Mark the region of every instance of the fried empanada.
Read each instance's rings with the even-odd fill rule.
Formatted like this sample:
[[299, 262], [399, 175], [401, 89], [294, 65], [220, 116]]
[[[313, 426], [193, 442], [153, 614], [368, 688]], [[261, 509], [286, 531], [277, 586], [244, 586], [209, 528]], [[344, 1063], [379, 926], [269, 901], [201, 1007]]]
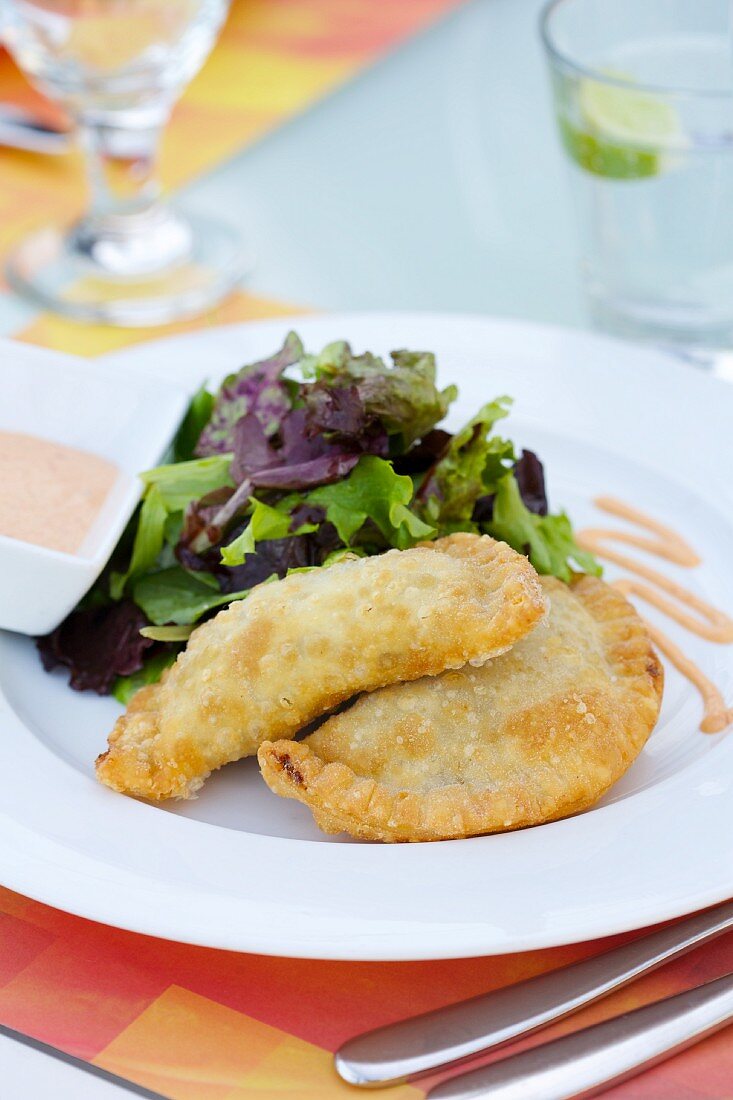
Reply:
[[191, 796], [214, 769], [255, 752], [262, 740], [294, 736], [304, 725], [360, 691], [434, 674], [472, 662], [480, 663], [507, 649], [534, 626], [546, 609], [540, 581], [528, 561], [505, 544], [484, 536], [458, 534], [414, 549], [343, 562], [262, 585], [195, 631], [185, 651], [160, 683], [139, 690], [109, 736], [109, 749], [97, 761], [97, 777], [116, 790], [153, 799]]
[[519, 828], [566, 816], [591, 806], [629, 767], [657, 722], [664, 674], [641, 618], [619, 592], [593, 577], [581, 577], [568, 586], [553, 578], [541, 578], [550, 606], [549, 617], [508, 652], [480, 668], [465, 667], [434, 678], [386, 688], [361, 697], [350, 709], [328, 720], [303, 742], [264, 743], [258, 753], [263, 777], [275, 793], [306, 803], [323, 831], [385, 841], [419, 841], [463, 837]]

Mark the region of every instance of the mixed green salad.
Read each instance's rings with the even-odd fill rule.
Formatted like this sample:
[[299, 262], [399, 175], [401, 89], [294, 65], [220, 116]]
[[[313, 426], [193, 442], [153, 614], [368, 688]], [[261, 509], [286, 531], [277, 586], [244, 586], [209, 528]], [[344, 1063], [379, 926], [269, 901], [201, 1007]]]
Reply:
[[143, 473], [142, 501], [101, 577], [79, 605], [53, 633], [37, 641], [45, 668], [67, 667], [72, 688], [113, 694], [123, 703], [143, 684], [156, 681], [182, 648], [196, 625], [232, 601], [245, 598], [253, 586], [296, 570], [327, 566], [347, 555], [372, 555], [457, 531], [488, 533], [528, 555], [537, 571], [568, 580], [572, 571], [600, 573], [596, 560], [577, 546], [568, 516], [549, 511], [542, 465], [534, 452], [517, 450], [494, 427], [509, 414], [512, 399], [502, 396], [488, 403], [455, 435], [439, 427], [458, 391], [455, 386], [437, 389], [435, 356], [426, 352], [394, 351], [389, 364], [368, 352], [357, 356], [346, 342], [331, 343], [317, 355], [307, 354], [297, 334], [291, 332], [278, 352], [227, 377], [214, 394], [204, 387], [194, 396], [173, 445], [169, 463]]

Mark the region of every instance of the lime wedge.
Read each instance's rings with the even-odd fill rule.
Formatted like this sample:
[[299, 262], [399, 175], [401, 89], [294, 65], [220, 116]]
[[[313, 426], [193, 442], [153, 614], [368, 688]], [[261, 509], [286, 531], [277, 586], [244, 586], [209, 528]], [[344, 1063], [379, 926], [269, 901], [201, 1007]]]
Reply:
[[[657, 150], [680, 145], [682, 140], [682, 131], [678, 114], [672, 105], [660, 97], [631, 86], [613, 85], [586, 78], [580, 81], [578, 96], [580, 110], [591, 131], [614, 143], [652, 150]], [[618, 79], [625, 79], [622, 74], [608, 73]]]
[[[685, 148], [685, 139], [678, 114], [673, 106], [661, 98], [632, 86], [614, 85], [584, 77], [578, 85], [577, 102], [581, 119], [579, 123], [561, 114], [559, 121], [562, 140], [568, 154], [583, 169], [606, 178], [630, 180], [656, 176], [672, 162], [667, 151]], [[608, 73], [618, 80], [627, 79], [624, 74]]]
[[570, 158], [582, 169], [600, 177], [619, 180], [634, 180], [656, 176], [661, 172], [660, 158], [655, 152], [641, 151], [632, 147], [619, 145], [599, 138], [574, 126], [566, 117], [560, 116], [558, 121], [562, 143]]

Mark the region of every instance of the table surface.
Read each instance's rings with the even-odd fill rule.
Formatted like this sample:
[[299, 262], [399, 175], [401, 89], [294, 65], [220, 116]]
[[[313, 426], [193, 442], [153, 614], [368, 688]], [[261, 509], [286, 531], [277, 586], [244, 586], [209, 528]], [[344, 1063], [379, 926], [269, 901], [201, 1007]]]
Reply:
[[129, 1100], [134, 1094], [127, 1089], [74, 1067], [5, 1036], [0, 1034], [0, 1065], [2, 1072], [2, 1094], [5, 1100], [29, 1100], [46, 1097], [56, 1100]]
[[[188, 204], [213, 215], [224, 209], [254, 248], [259, 261], [248, 285], [254, 292], [322, 309], [429, 309], [475, 311], [575, 325], [586, 323], [577, 273], [576, 244], [564, 166], [556, 141], [537, 29], [540, 0], [473, 0], [437, 26], [407, 44], [329, 98], [186, 190]], [[32, 1095], [101, 1100], [130, 1093], [0, 1036], [4, 1100], [25, 1100]], [[11, 295], [0, 300], [0, 331], [10, 334], [32, 316], [31, 311]]]
[[263, 294], [330, 309], [366, 308], [471, 310], [564, 323], [583, 323], [574, 228], [564, 165], [554, 130], [547, 79], [537, 31], [539, 0], [475, 0], [226, 166], [188, 190], [190, 198], [207, 210], [234, 213], [259, 257], [251, 286]]

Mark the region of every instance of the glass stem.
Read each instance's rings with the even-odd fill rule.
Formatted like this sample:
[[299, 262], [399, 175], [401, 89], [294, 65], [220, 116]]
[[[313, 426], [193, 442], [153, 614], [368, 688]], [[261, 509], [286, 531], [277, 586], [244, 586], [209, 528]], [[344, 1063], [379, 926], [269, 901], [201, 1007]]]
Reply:
[[152, 118], [136, 114], [127, 118], [81, 118], [80, 123], [81, 140], [86, 153], [91, 193], [90, 209], [74, 228], [71, 242], [78, 257], [90, 264], [97, 272], [116, 278], [131, 280], [169, 271], [186, 261], [191, 254], [192, 236], [188, 224], [160, 199], [161, 191], [156, 175], [159, 136], [166, 119], [158, 113]]
[[106, 122], [80, 120], [80, 139], [85, 152], [91, 193], [90, 218], [103, 218], [139, 214], [150, 210], [158, 201], [161, 190], [156, 178], [159, 142], [163, 119], [160, 124], [144, 127], [137, 126], [128, 128]]

